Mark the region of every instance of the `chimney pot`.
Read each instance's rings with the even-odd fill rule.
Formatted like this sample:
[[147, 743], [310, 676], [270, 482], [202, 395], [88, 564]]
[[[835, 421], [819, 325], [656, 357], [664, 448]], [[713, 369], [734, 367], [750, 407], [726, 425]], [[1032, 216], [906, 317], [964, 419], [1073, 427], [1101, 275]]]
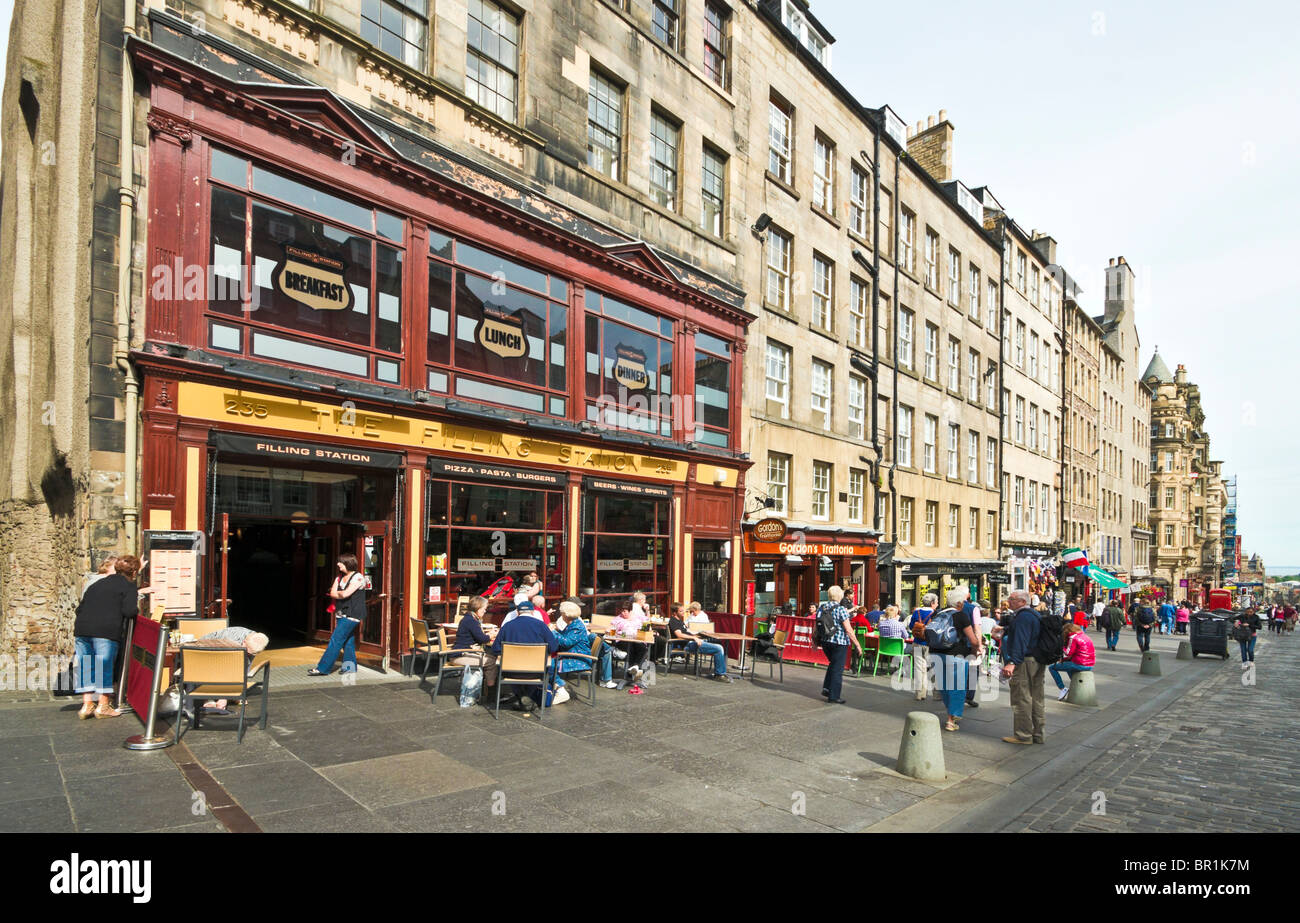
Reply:
[[935, 126], [935, 116], [931, 115], [927, 117], [927, 122], [926, 127], [929, 128]]
[[947, 121], [947, 114], [946, 109], [941, 109], [939, 112], [939, 122]]
[[1115, 258], [1110, 258], [1109, 262], [1109, 266], [1115, 266], [1116, 262]]

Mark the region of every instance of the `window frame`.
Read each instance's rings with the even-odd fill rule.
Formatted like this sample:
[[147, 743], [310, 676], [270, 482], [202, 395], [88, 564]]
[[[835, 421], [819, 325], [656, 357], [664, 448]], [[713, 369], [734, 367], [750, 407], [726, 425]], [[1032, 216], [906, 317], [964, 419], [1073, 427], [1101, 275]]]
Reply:
[[[520, 48], [523, 44], [523, 18], [494, 0], [469, 0], [466, 6], [467, 14], [466, 43], [466, 95], [477, 104], [510, 124], [517, 124], [519, 120], [520, 84]], [[484, 93], [490, 93], [497, 97], [506, 98], [499, 91], [499, 75], [496, 89], [491, 88], [474, 77], [472, 63], [476, 58], [488, 64], [491, 68], [511, 75], [513, 96], [510, 100], [510, 115], [506, 115], [493, 106], [486, 105], [474, 87], [481, 87]], [[500, 57], [494, 57], [474, 47], [470, 42], [473, 32], [471, 20], [477, 21], [482, 29], [490, 29], [498, 43], [505, 42], [514, 48], [514, 65], [512, 70]], [[511, 42], [500, 30], [474, 15], [475, 6], [513, 23], [515, 38]]]

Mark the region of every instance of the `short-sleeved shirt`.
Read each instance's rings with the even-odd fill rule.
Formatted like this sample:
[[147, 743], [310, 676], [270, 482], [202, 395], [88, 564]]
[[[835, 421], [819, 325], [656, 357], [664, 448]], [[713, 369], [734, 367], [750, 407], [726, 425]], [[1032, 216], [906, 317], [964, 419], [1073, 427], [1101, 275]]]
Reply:
[[674, 615], [669, 618], [668, 627], [668, 635], [670, 640], [681, 640], [678, 636], [677, 632], [681, 631], [691, 633], [687, 623], [683, 621]]
[[957, 631], [958, 639], [956, 644], [944, 653], [957, 656], [968, 656], [971, 652], [970, 643], [965, 633], [965, 629], [973, 627], [972, 616], [962, 609], [957, 609], [953, 616], [953, 624]]
[[[849, 619], [849, 612], [844, 606], [828, 602], [822, 605], [830, 608], [836, 624], [835, 630], [831, 635], [824, 639], [823, 643], [835, 645], [847, 645], [851, 643], [847, 633], [842, 624]], [[819, 607], [819, 615], [821, 610]]]

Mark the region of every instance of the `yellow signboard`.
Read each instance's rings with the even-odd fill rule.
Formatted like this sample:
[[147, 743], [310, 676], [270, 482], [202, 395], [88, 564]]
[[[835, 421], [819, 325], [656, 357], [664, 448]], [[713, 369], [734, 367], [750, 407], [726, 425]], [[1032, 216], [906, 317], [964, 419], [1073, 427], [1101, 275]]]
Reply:
[[[377, 445], [411, 447], [472, 457], [500, 459], [570, 468], [593, 473], [620, 474], [677, 482], [686, 482], [689, 465], [683, 461], [511, 434], [464, 425], [271, 395], [252, 391], [183, 381], [179, 385], [178, 412], [183, 416], [217, 422], [258, 426], [302, 434], [371, 441]], [[730, 481], [734, 472], [726, 468], [724, 481]], [[703, 468], [712, 476], [715, 467], [710, 465]]]

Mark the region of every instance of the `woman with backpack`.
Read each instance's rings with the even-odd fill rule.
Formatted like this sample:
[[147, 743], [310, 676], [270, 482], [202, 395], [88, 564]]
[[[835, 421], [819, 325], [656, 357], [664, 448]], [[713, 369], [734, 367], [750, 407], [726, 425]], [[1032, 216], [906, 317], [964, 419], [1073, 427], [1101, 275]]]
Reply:
[[969, 672], [967, 657], [980, 655], [982, 651], [982, 639], [977, 633], [965, 604], [968, 598], [968, 589], [954, 589], [947, 594], [948, 607], [932, 616], [926, 627], [926, 636], [930, 651], [937, 657], [936, 676], [947, 711], [947, 720], [943, 730], [950, 732], [957, 731], [964, 712]]

